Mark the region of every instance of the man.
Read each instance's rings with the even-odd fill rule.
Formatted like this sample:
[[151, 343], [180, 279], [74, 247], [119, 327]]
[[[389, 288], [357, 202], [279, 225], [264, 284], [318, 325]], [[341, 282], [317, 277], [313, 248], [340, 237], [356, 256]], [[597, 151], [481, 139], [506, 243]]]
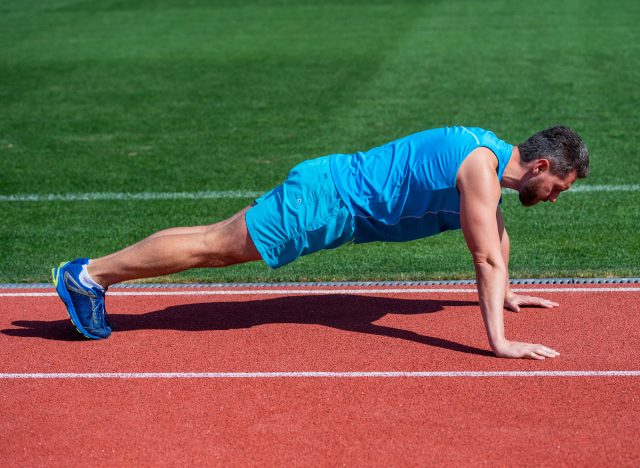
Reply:
[[474, 262], [480, 306], [491, 349], [500, 357], [543, 359], [558, 356], [556, 351], [543, 345], [508, 341], [504, 335], [503, 308], [517, 310], [523, 305], [553, 307], [559, 304], [539, 298], [516, 295], [510, 291], [508, 278], [509, 240], [500, 211], [501, 187], [517, 190], [522, 204], [528, 207], [542, 201], [554, 202], [576, 179], [588, 176], [588, 152], [580, 137], [568, 127], [553, 127], [536, 134], [520, 145], [513, 146], [499, 139], [491, 132], [479, 128], [449, 127], [421, 132], [364, 152], [331, 155], [301, 163], [290, 172], [286, 181], [228, 219], [209, 226], [181, 227], [164, 230], [116, 253], [90, 261], [84, 257], [64, 264], [52, 271], [55, 286], [76, 328], [87, 338], [100, 339], [110, 336], [111, 328], [105, 313], [104, 294], [109, 286], [118, 282], [173, 273], [196, 267], [221, 267], [262, 259], [272, 268], [277, 268], [314, 251], [334, 248], [346, 242], [406, 241], [461, 227]]

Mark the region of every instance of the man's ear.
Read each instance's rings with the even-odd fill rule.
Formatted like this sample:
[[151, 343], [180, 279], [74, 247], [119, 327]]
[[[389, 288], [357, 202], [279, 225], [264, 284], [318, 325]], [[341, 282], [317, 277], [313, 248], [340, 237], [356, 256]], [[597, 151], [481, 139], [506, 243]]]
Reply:
[[533, 170], [534, 175], [538, 175], [544, 172], [549, 170], [550, 165], [549, 160], [545, 159], [539, 159], [534, 163]]

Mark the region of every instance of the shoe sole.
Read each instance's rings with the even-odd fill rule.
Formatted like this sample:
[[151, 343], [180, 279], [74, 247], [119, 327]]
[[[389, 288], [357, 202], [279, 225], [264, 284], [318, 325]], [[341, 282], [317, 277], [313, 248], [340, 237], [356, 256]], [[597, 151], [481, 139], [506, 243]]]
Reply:
[[103, 338], [89, 333], [81, 324], [79, 320], [70, 297], [64, 285], [64, 281], [61, 281], [60, 274], [61, 268], [70, 262], [63, 262], [57, 267], [52, 268], [52, 277], [54, 286], [60, 298], [65, 305], [71, 321], [77, 331], [85, 337], [94, 340], [105, 339]]

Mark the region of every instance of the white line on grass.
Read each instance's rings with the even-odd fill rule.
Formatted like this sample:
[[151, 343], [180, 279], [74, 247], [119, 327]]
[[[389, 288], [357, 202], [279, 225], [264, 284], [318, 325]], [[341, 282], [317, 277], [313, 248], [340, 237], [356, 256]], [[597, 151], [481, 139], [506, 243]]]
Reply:
[[[420, 289], [408, 288], [394, 288], [392, 289], [262, 289], [251, 289], [178, 291], [117, 291], [109, 292], [108, 296], [217, 296], [240, 295], [283, 295], [287, 296], [298, 295], [329, 295], [372, 294], [385, 295], [408, 294], [455, 293], [476, 293], [476, 288], [453, 288], [449, 289], [435, 288], [424, 288]], [[586, 287], [578, 288], [563, 287], [559, 288], [512, 288], [513, 292], [640, 292], [640, 287], [621, 287], [617, 288], [601, 287]], [[54, 297], [58, 294], [54, 292], [13, 292], [9, 293], [0, 293], [0, 297]]]
[[137, 201], [160, 200], [171, 200], [190, 199], [194, 200], [207, 199], [230, 199], [255, 198], [260, 196], [265, 192], [241, 190], [235, 190], [231, 191], [210, 191], [188, 192], [142, 192], [138, 193], [106, 192], [84, 193], [52, 194], [26, 194], [0, 195], [0, 202], [36, 202], [59, 201], [123, 201], [132, 200]]
[[380, 372], [241, 372], [170, 372], [126, 373], [0, 373], [0, 379], [244, 379], [267, 378], [430, 378], [475, 377], [487, 378], [504, 377], [640, 377], [640, 370], [613, 371], [608, 371], [432, 371], [404, 372], [400, 371]]
[[[564, 193], [569, 194], [579, 192], [579, 193], [588, 192], [635, 192], [640, 191], [640, 184], [629, 184], [627, 185], [578, 185], [572, 188]], [[509, 192], [515, 194], [515, 191]]]
[[[123, 201], [180, 200], [185, 199], [190, 200], [213, 199], [249, 199], [261, 196], [265, 191], [235, 190], [229, 191], [208, 191], [186, 192], [141, 192], [137, 193], [121, 192], [101, 192], [54, 194], [22, 194], [0, 195], [0, 202], [38, 202], [61, 201]], [[640, 184], [629, 184], [627, 185], [579, 185], [570, 189], [567, 193], [630, 192], [640, 192]], [[504, 195], [516, 194], [516, 191], [505, 191]]]

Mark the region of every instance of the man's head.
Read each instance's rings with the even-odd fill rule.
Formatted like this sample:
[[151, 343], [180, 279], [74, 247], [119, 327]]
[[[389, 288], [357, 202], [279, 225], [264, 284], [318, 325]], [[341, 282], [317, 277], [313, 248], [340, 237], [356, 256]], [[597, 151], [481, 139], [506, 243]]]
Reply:
[[527, 172], [522, 179], [518, 190], [521, 203], [526, 206], [530, 206], [542, 201], [548, 201], [555, 202], [561, 192], [568, 189], [577, 178], [584, 178], [588, 176], [589, 170], [589, 158], [587, 148], [577, 133], [567, 127], [556, 126], [537, 133], [518, 146], [521, 164], [527, 166]]

